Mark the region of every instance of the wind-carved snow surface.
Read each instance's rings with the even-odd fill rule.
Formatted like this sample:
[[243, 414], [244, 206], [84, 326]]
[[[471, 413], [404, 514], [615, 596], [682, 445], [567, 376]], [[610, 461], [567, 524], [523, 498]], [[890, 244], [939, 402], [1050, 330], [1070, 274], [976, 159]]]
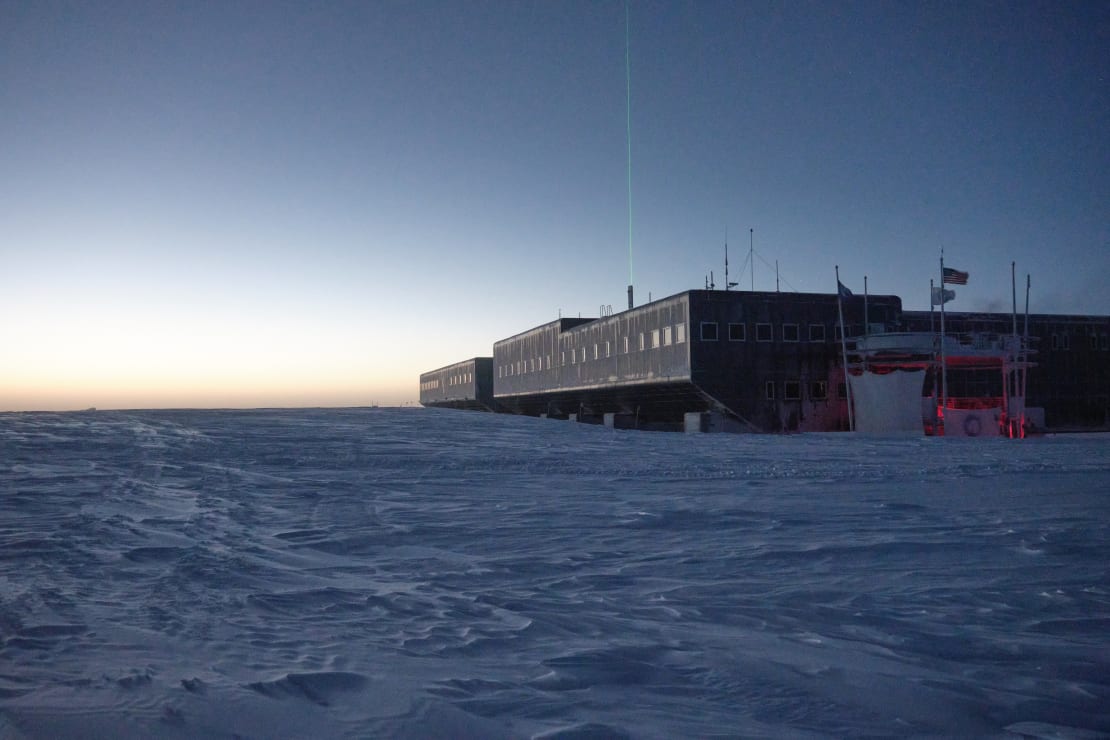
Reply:
[[358, 410], [118, 412], [0, 415], [0, 737], [620, 737], [961, 735], [1095, 737], [1110, 734], [1110, 438], [1045, 438], [1026, 441], [862, 438], [849, 435], [747, 436], [646, 433], [468, 411]]

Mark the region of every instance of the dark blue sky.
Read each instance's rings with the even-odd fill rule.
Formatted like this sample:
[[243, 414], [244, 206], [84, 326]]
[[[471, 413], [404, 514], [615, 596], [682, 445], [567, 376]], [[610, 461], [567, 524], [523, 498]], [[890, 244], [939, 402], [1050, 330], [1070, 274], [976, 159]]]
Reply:
[[[558, 315], [595, 315], [600, 304], [624, 305], [628, 270], [624, 3], [618, 1], [522, 3], [0, 3], [0, 196], [5, 316], [0, 405], [234, 405], [387, 401], [413, 398], [418, 371], [489, 351], [493, 341]], [[832, 291], [834, 264], [849, 287], [901, 295], [907, 308], [925, 308], [941, 245], [949, 264], [972, 273], [951, 309], [1008, 309], [1010, 260], [1033, 275], [1032, 310], [1110, 314], [1110, 6], [1106, 3], [673, 3], [631, 1], [633, 266], [638, 302], [700, 285], [711, 268], [722, 284], [724, 235], [728, 229], [733, 280], [744, 265], [751, 227], [757, 253], [780, 266], [784, 290]], [[756, 289], [774, 289], [773, 271], [756, 259]]]

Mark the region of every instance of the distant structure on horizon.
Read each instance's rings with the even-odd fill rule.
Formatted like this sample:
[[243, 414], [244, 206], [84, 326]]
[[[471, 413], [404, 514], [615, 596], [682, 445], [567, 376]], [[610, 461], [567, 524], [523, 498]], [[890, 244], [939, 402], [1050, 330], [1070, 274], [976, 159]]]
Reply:
[[[420, 375], [420, 403], [425, 406], [485, 410], [605, 424], [614, 428], [754, 432], [824, 432], [850, 429], [849, 393], [844, 363], [856, 338], [902, 332], [934, 335], [939, 326], [932, 311], [903, 311], [900, 297], [892, 295], [842, 296], [843, 343], [837, 294], [690, 290], [601, 318], [562, 318], [494, 342], [492, 357], [474, 357]], [[1043, 431], [1110, 430], [1110, 316], [1029, 314], [1027, 343], [1034, 366], [1028, 373], [1021, 406], [1023, 426]], [[938, 411], [934, 399], [942, 369], [936, 361], [923, 363], [920, 395], [924, 430], [940, 433], [944, 424], [934, 417], [984, 410], [1013, 391], [998, 366], [946, 364], [947, 406]], [[945, 342], [969, 345], [992, 335], [995, 347], [1006, 347], [1015, 323], [1012, 314], [947, 312]], [[988, 415], [980, 413], [960, 431], [950, 424], [949, 434], [997, 434]]]

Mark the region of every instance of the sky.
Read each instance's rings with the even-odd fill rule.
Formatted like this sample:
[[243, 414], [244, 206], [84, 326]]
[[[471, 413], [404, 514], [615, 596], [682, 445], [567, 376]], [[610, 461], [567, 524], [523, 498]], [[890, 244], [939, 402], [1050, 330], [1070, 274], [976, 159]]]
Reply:
[[720, 288], [728, 238], [731, 279], [751, 288], [747, 251], [754, 244], [756, 290], [774, 290], [777, 260], [782, 290], [833, 292], [835, 265], [851, 290], [900, 295], [906, 309], [925, 309], [942, 247], [947, 264], [970, 273], [951, 310], [1009, 310], [1011, 261], [1032, 279], [1032, 312], [1110, 314], [1110, 6], [1096, 2], [724, 2], [592, 1], [96, 3], [0, 0], [0, 410], [114, 408], [392, 405], [416, 401], [419, 372], [490, 352], [494, 341], [562, 316], [597, 316], [601, 306], [625, 307], [630, 271], [638, 303], [702, 286], [711, 269]]

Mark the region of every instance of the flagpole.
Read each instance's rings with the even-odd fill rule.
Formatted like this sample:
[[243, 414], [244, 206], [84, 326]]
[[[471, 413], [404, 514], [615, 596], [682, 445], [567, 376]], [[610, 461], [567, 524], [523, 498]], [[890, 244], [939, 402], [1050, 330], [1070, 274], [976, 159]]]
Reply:
[[1026, 419], [1026, 408], [1025, 404], [1026, 398], [1029, 361], [1029, 304], [1030, 276], [1027, 272], [1027, 279], [1025, 301], [1025, 309], [1023, 347], [1022, 382], [1021, 392], [1022, 398], [1021, 436], [1023, 439], [1025, 435]]
[[930, 279], [930, 333], [935, 335], [934, 304], [934, 283], [932, 279]]
[[853, 401], [849, 376], [846, 348], [846, 342], [842, 307], [841, 290], [841, 284], [839, 278], [839, 268], [835, 265], [837, 284], [837, 295], [838, 313], [840, 328], [842, 351], [842, 361], [843, 365], [846, 390], [849, 427], [849, 431], [854, 431]]
[[948, 406], [948, 363], [945, 354], [945, 247], [940, 247], [940, 423], [944, 425], [945, 411]]
[[868, 299], [868, 279], [866, 275], [864, 277], [864, 321], [865, 337], [869, 337], [869, 322]]
[[1016, 262], [1011, 261], [1012, 303], [1012, 327], [1011, 354], [1012, 358], [1010, 368], [1006, 374], [1007, 393], [1004, 402], [1004, 408], [1007, 424], [1008, 435], [1012, 438], [1014, 434], [1013, 418], [1011, 397], [1017, 396], [1020, 383], [1020, 369], [1017, 363], [1020, 359], [1017, 328], [1016, 297]]
[[[930, 278], [930, 291], [929, 295], [930, 309], [930, 333], [934, 341], [933, 362], [936, 361], [937, 355], [934, 301], [933, 302], [934, 290], [933, 280]], [[938, 378], [934, 367], [934, 376], [932, 380], [933, 421], [934, 435], [936, 430], [936, 405], [938, 389]], [[943, 285], [942, 287], [941, 297], [943, 302]]]

